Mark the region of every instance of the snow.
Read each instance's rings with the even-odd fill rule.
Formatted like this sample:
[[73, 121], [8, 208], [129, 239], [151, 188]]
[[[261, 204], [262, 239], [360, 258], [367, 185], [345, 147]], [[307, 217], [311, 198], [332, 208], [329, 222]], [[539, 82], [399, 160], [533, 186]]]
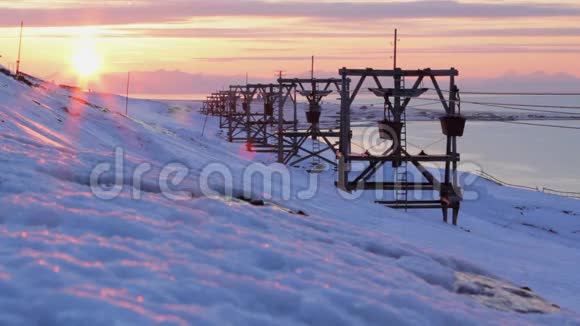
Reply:
[[[209, 117], [204, 137], [201, 133], [205, 117], [197, 113], [198, 102], [167, 103], [130, 99], [128, 117], [124, 115], [125, 99], [119, 96], [76, 92], [53, 87], [31, 88], [0, 74], [0, 324], [85, 325], [269, 325], [508, 324], [580, 324], [580, 201], [502, 187], [481, 179], [465, 188], [476, 197], [466, 201], [458, 228], [441, 223], [440, 212], [397, 212], [374, 204], [372, 193], [347, 200], [333, 185], [333, 171], [311, 176], [301, 169], [290, 169], [291, 186], [285, 188], [275, 181], [270, 199], [267, 189], [247, 175], [248, 168], [260, 171], [284, 171], [269, 155], [245, 153], [240, 144], [229, 144], [220, 137], [216, 119]], [[531, 287], [536, 306], [546, 307], [546, 314], [515, 312], [531, 302], [513, 293], [521, 287]], [[91, 172], [98, 166], [113, 168], [115, 155], [123, 159], [115, 174], [111, 169], [99, 176], [100, 186], [91, 188]], [[231, 185], [215, 174], [207, 182], [215, 192], [211, 196], [202, 185], [209, 166], [231, 176]], [[485, 291], [476, 290], [481, 282], [504, 290], [496, 292], [501, 301], [480, 300]], [[171, 177], [185, 167], [189, 170], [182, 182], [173, 185]], [[234, 197], [243, 196], [249, 199], [265, 199], [264, 207]], [[312, 181], [318, 181], [318, 190], [308, 191]], [[470, 296], [460, 292], [471, 288]]]

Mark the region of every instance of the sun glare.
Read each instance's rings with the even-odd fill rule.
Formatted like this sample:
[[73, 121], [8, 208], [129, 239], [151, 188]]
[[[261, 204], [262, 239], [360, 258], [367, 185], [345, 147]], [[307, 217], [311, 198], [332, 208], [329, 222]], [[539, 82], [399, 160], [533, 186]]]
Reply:
[[76, 72], [80, 77], [85, 79], [88, 78], [95, 77], [99, 72], [102, 68], [103, 64], [103, 60], [102, 56], [98, 51], [95, 46], [93, 42], [88, 41], [84, 40], [85, 41], [80, 42], [75, 51], [72, 58], [72, 64]]

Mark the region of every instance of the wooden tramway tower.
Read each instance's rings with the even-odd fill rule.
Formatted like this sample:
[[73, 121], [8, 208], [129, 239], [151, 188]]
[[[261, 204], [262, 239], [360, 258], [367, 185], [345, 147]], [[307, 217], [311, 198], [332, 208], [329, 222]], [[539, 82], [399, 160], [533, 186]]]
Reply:
[[[340, 143], [338, 157], [338, 177], [337, 186], [344, 191], [378, 190], [394, 192], [394, 200], [376, 202], [397, 209], [442, 209], [444, 222], [448, 222], [448, 210], [453, 209], [453, 225], [457, 224], [462, 198], [462, 193], [458, 181], [458, 165], [460, 158], [457, 148], [457, 138], [463, 135], [466, 120], [460, 114], [458, 87], [454, 84], [459, 72], [453, 68], [446, 70], [404, 70], [397, 68], [392, 70], [356, 69], [341, 68], [339, 72], [342, 78], [341, 112], [340, 117]], [[416, 155], [410, 154], [406, 147], [406, 110], [413, 99], [419, 97], [430, 89], [421, 88], [422, 83], [427, 80], [431, 81], [444, 110], [441, 122], [443, 133], [447, 138], [446, 153], [439, 155], [429, 155], [423, 152]], [[367, 80], [374, 83], [374, 87], [368, 90], [385, 101], [385, 118], [378, 123], [381, 138], [392, 142], [390, 148], [379, 156], [368, 153], [353, 154], [351, 146], [351, 106]], [[422, 165], [426, 162], [439, 162], [445, 164], [445, 175], [443, 180], [439, 180]], [[397, 170], [393, 181], [377, 180], [383, 178], [376, 173], [388, 162]], [[416, 168], [424, 180], [420, 182], [410, 182], [408, 176], [408, 169], [411, 165]], [[431, 198], [422, 200], [409, 199], [408, 191], [431, 192]], [[449, 98], [445, 98], [444, 94], [437, 79], [449, 78]], [[411, 88], [405, 88], [404, 84], [405, 78], [417, 78]], [[365, 167], [360, 171], [352, 171], [352, 163], [362, 163]], [[383, 86], [384, 78], [392, 78], [393, 88]], [[349, 77], [359, 79], [351, 93]], [[433, 191], [438, 192], [438, 199], [433, 200]]]
[[[227, 128], [227, 136], [229, 142], [245, 142], [247, 138], [246, 135], [246, 126], [245, 122], [246, 116], [246, 107], [251, 100], [246, 100], [243, 93], [245, 91], [239, 86], [230, 86], [228, 93], [229, 94], [228, 98], [227, 125], [223, 128]], [[240, 98], [242, 103], [240, 108]]]
[[223, 123], [219, 128], [227, 128], [227, 137], [229, 142], [233, 142], [235, 137], [238, 136], [234, 132], [236, 128], [239, 116], [244, 113], [238, 112], [238, 103], [240, 96], [234, 91], [230, 90], [228, 91], [224, 91], [225, 97], [225, 101], [226, 111], [224, 114]]
[[212, 95], [215, 99], [216, 103], [216, 110], [217, 110], [216, 114], [219, 118], [219, 124], [220, 128], [224, 128], [226, 125], [227, 109], [227, 105], [229, 97], [229, 92], [225, 91], [220, 91], [212, 94]]
[[[279, 142], [279, 147], [291, 144], [293, 148], [289, 151], [285, 151], [279, 150], [278, 159], [279, 162], [287, 165], [294, 166], [304, 161], [311, 159], [314, 166], [312, 172], [320, 172], [322, 160], [332, 166], [336, 166], [336, 162], [324, 156], [326, 152], [330, 151], [334, 152], [334, 156], [338, 151], [338, 143], [331, 140], [333, 138], [338, 138], [340, 133], [331, 129], [326, 131], [321, 130], [320, 119], [322, 112], [321, 101], [334, 91], [330, 89], [334, 86], [340, 95], [342, 92], [342, 80], [334, 78], [328, 79], [317, 79], [313, 78], [307, 79], [293, 79], [281, 78], [277, 80], [281, 84], [287, 84], [299, 94], [307, 99], [308, 103], [308, 108], [306, 112], [307, 128], [301, 128], [302, 130], [295, 128], [291, 131], [285, 131], [279, 130], [282, 136]], [[308, 139], [312, 139], [312, 148], [307, 147], [306, 142]], [[280, 122], [284, 119], [280, 117]]]
[[211, 106], [211, 101], [210, 96], [207, 96], [203, 103], [202, 108], [203, 109], [205, 113], [204, 114], [208, 115], [212, 115]]
[[[275, 116], [275, 107], [278, 106], [278, 111], [283, 109], [289, 97], [294, 102], [296, 101], [291, 97], [287, 85], [271, 84], [249, 84], [241, 86], [230, 86], [230, 91], [236, 96], [242, 98], [242, 111], [238, 113], [237, 111], [232, 111], [232, 118], [229, 120], [230, 124], [228, 131], [232, 136], [230, 141], [245, 141], [249, 150], [265, 153], [276, 153], [278, 150], [278, 146], [276, 127], [279, 122]], [[258, 95], [263, 99], [263, 109], [259, 111], [252, 111], [252, 104]], [[296, 122], [283, 121], [283, 126], [294, 125]], [[238, 136], [245, 133], [245, 137]]]
[[[222, 99], [218, 92], [216, 92], [211, 94], [212, 104], [212, 115], [216, 116], [221, 118], [223, 110], [223, 108]], [[220, 123], [221, 125], [221, 120]]]
[[215, 100], [213, 96], [211, 95], [209, 96], [208, 96], [206, 100], [207, 106], [207, 114], [210, 115], [215, 115]]

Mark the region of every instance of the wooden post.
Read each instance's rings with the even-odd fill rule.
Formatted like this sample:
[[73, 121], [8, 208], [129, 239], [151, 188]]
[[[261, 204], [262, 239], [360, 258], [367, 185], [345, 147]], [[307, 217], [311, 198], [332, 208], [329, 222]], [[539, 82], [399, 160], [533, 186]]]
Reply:
[[251, 149], [251, 99], [249, 98], [253, 97], [253, 94], [250, 94], [250, 90], [248, 86], [246, 88], [245, 100], [247, 104], [246, 113], [246, 145], [248, 150]]
[[278, 146], [278, 162], [283, 164], [284, 158], [284, 148], [283, 135], [284, 107], [283, 91], [282, 76], [282, 72], [280, 72], [279, 79], [278, 105], [278, 136], [277, 140]]
[[344, 182], [344, 187], [348, 188], [348, 175], [349, 169], [345, 166], [349, 164], [348, 159], [351, 153], [350, 146], [350, 110], [351, 102], [349, 85], [349, 81], [345, 72], [341, 72], [342, 79], [341, 86], [341, 104], [340, 125], [339, 154], [340, 152], [339, 163], [339, 169], [340, 177]]
[[21, 54], [22, 41], [23, 33], [23, 21], [21, 21], [20, 30], [19, 44], [18, 51], [18, 55], [16, 67], [16, 75], [19, 75], [20, 73]]
[[[395, 69], [394, 74], [394, 87], [395, 91], [393, 113], [394, 121], [398, 123], [406, 123], [406, 121], [402, 121], [401, 116], [402, 116], [401, 95], [400, 97], [402, 86], [402, 75], [400, 69]], [[394, 135], [398, 138], [394, 140], [395, 149], [394, 147], [394, 154], [398, 159], [393, 162], [393, 167], [399, 168], [402, 164], [402, 149], [403, 147], [401, 133]]]
[[294, 101], [293, 102], [293, 122], [294, 132], [297, 132], [298, 128], [298, 124], [297, 107], [297, 92], [296, 85], [294, 85], [293, 90]]
[[270, 84], [269, 89], [265, 89], [266, 92], [263, 97], [264, 97], [264, 116], [263, 114], [265, 124], [263, 128], [263, 136], [262, 140], [264, 144], [268, 144], [268, 123], [271, 119], [271, 118], [268, 114], [267, 116], [266, 110], [265, 103], [270, 103], [268, 104], [274, 105], [274, 90], [272, 84], [271, 86]]
[[[459, 215], [461, 190], [459, 185], [458, 174], [458, 163], [455, 159], [452, 164], [452, 171], [453, 193], [453, 214], [452, 221], [453, 225], [457, 226]], [[451, 75], [450, 80], [450, 92], [451, 100], [449, 106], [451, 114], [456, 114], [456, 110], [458, 97], [458, 89], [455, 83], [455, 77]], [[457, 144], [457, 138], [455, 135], [451, 140], [451, 151], [453, 155], [457, 155], [458, 151]]]
[[394, 34], [394, 44], [393, 42], [394, 47], [393, 64], [393, 69], [396, 70], [397, 68], [397, 51], [398, 31], [399, 30], [395, 29]]
[[222, 108], [223, 104], [224, 104], [222, 96], [218, 94], [218, 108], [219, 120], [219, 124], [220, 128], [222, 127], [224, 123], [223, 118], [223, 112], [224, 110]]
[[314, 79], [314, 56], [312, 56], [311, 61], [311, 79]]
[[130, 72], [128, 72], [127, 75], [126, 93], [125, 113], [126, 116], [128, 116], [128, 112], [129, 98], [130, 80]]
[[[455, 83], [455, 77], [451, 75], [450, 80], [450, 99], [449, 108], [450, 114], [456, 114], [456, 109], [457, 105], [458, 93], [457, 95], [458, 90]], [[457, 173], [458, 165], [456, 160], [454, 160], [452, 166], [452, 176], [453, 186], [456, 190], [458, 187], [458, 175]], [[452, 146], [451, 151], [454, 155], [457, 154], [457, 137], [452, 137]]]

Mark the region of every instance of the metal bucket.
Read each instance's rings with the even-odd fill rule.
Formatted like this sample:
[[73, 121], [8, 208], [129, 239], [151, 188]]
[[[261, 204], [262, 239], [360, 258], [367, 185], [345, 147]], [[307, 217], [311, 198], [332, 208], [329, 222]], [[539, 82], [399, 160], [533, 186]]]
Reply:
[[466, 123], [466, 118], [460, 115], [447, 115], [440, 118], [442, 130], [443, 134], [447, 136], [454, 137], [463, 137]]
[[318, 124], [320, 120], [321, 112], [319, 111], [306, 111], [306, 114], [307, 122], [313, 124]]
[[274, 112], [274, 108], [272, 103], [265, 103], [264, 106], [264, 114], [267, 116], [273, 116]]

